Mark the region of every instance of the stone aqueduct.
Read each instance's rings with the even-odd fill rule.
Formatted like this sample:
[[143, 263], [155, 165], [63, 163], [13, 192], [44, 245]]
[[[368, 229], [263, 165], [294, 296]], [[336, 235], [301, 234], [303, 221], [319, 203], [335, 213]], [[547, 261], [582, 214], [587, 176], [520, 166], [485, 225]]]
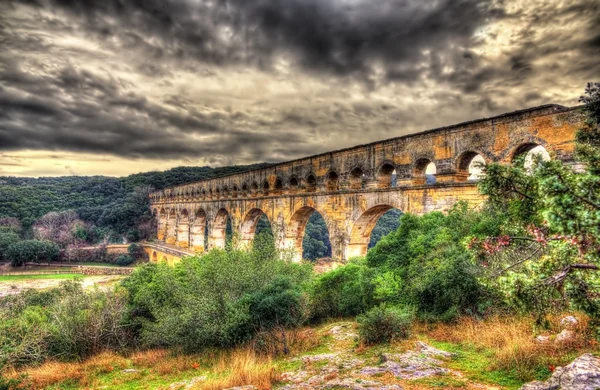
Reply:
[[[232, 227], [245, 245], [251, 243], [260, 216], [264, 213], [270, 221], [278, 246], [283, 249], [294, 249], [295, 259], [300, 259], [305, 226], [311, 214], [316, 210], [322, 215], [329, 230], [333, 258], [345, 260], [366, 253], [371, 232], [380, 216], [392, 208], [418, 214], [436, 210], [446, 211], [459, 199], [476, 206], [483, 201], [475, 182], [468, 180], [468, 167], [474, 156], [481, 155], [486, 162], [510, 163], [514, 157], [540, 144], [555, 158], [573, 164], [574, 137], [583, 120], [580, 109], [548, 105], [408, 135], [276, 164], [265, 168], [165, 189], [151, 194], [151, 207], [157, 222], [157, 238], [171, 248], [180, 248], [182, 254], [224, 246], [227, 219], [231, 218]], [[436, 171], [434, 184], [426, 184], [425, 167], [434, 162]], [[205, 224], [208, 230], [208, 242], [205, 242]], [[151, 256], [156, 260], [156, 251]]]

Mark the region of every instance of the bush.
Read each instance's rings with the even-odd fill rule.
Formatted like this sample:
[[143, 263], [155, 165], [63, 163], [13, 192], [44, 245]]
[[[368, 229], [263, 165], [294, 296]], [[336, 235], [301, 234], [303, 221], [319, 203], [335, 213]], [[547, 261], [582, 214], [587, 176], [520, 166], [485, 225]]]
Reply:
[[128, 253], [133, 259], [134, 260], [138, 260], [147, 259], [147, 255], [142, 246], [138, 244], [130, 244], [128, 248]]
[[282, 276], [278, 277], [256, 292], [247, 296], [245, 300], [248, 305], [251, 317], [250, 321], [253, 329], [263, 330], [267, 330], [279, 327], [299, 327], [306, 319], [306, 313], [305, 300], [302, 290], [298, 285], [293, 283], [289, 278]]
[[447, 215], [439, 212], [434, 212], [419, 216], [403, 214], [399, 229], [385, 237], [368, 253], [366, 258], [368, 265], [379, 268], [385, 276], [378, 279], [380, 289], [383, 294], [377, 294], [378, 298], [382, 295], [386, 303], [408, 305], [414, 307], [419, 317], [429, 320], [451, 320], [462, 314], [476, 314], [487, 302], [487, 291], [479, 280], [481, 268], [477, 266], [473, 255], [466, 247], [464, 243], [470, 236], [497, 233], [501, 219], [494, 215], [469, 210], [465, 203], [458, 203]]
[[60, 256], [60, 250], [57, 244], [51, 241], [43, 240], [24, 240], [12, 244], [7, 248], [6, 257], [11, 260], [12, 266], [20, 266], [28, 262], [49, 262], [58, 260]]
[[6, 252], [11, 245], [21, 240], [18, 234], [12, 231], [7, 231], [5, 232], [0, 232], [0, 261], [7, 260], [8, 258]]
[[120, 266], [125, 266], [130, 265], [134, 261], [133, 257], [128, 254], [120, 254], [116, 259], [116, 264]]
[[43, 291], [29, 290], [17, 295], [6, 297], [0, 300], [0, 371], [4, 365], [15, 366], [41, 363], [48, 359], [81, 359], [108, 349], [120, 351], [132, 345], [135, 339], [132, 327], [124, 322], [127, 301], [122, 290], [105, 292], [98, 290], [86, 293], [78, 282], [63, 282], [60, 288]]
[[233, 248], [226, 250], [213, 250], [202, 256], [188, 257], [172, 267], [161, 264], [147, 264], [137, 269], [123, 284], [129, 293], [131, 320], [141, 332], [143, 345], [150, 347], [175, 347], [190, 351], [198, 351], [206, 347], [235, 345], [248, 340], [262, 327], [281, 325], [293, 326], [304, 313], [295, 313], [302, 308], [298, 288], [310, 277], [310, 267], [281, 261], [274, 246], [258, 243], [252, 251], [244, 251]]
[[320, 319], [330, 317], [348, 317], [357, 315], [367, 310], [375, 304], [374, 293], [374, 286], [372, 281], [377, 271], [361, 264], [349, 264], [347, 265], [322, 274], [315, 279], [311, 287], [311, 311], [313, 319]]
[[408, 338], [413, 317], [409, 311], [396, 308], [389, 308], [381, 305], [373, 308], [364, 314], [357, 317], [359, 335], [362, 342], [368, 345], [380, 343], [390, 342], [396, 339], [403, 339]]

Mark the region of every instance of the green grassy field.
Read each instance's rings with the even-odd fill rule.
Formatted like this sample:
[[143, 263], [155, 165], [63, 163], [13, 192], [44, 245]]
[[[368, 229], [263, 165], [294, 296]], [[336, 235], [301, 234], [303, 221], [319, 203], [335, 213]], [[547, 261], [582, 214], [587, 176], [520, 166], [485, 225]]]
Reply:
[[27, 280], [50, 279], [68, 279], [83, 278], [87, 276], [85, 275], [77, 274], [73, 273], [55, 274], [37, 274], [34, 273], [26, 275], [0, 275], [0, 281], [18, 281]]

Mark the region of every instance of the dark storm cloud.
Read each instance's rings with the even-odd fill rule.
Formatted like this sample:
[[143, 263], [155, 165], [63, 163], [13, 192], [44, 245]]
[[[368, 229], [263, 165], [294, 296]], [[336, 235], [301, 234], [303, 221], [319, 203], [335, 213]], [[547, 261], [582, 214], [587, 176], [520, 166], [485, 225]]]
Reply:
[[[246, 159], [259, 159], [268, 154], [265, 145], [284, 141], [273, 135], [238, 131], [220, 125], [218, 120], [190, 109], [180, 110], [156, 105], [130, 92], [123, 92], [122, 82], [106, 77], [102, 77], [70, 67], [42, 77], [26, 73], [13, 64], [4, 64], [4, 71], [0, 73], [0, 82], [9, 84], [11, 88], [0, 87], [0, 145], [3, 150], [31, 149], [36, 150], [62, 150], [116, 154], [124, 157], [177, 158], [210, 154], [247, 153]], [[301, 145], [302, 141], [298, 135], [286, 134], [285, 141], [292, 141]]]
[[[446, 52], [450, 46], [470, 46], [473, 32], [485, 22], [502, 16], [503, 12], [493, 0], [443, 0], [433, 1], [405, 0], [366, 0], [350, 2], [338, 0], [269, 0], [177, 1], [149, 0], [145, 1], [89, 0], [40, 0], [31, 2], [41, 8], [62, 10], [70, 14], [78, 28], [100, 39], [119, 38], [121, 50], [143, 49], [149, 59], [175, 60], [194, 59], [221, 65], [234, 64], [250, 64], [266, 70], [271, 68], [277, 55], [291, 55], [296, 64], [307, 70], [343, 76], [354, 75], [366, 81], [373, 81], [375, 65], [382, 66], [388, 78], [413, 82], [421, 75], [419, 62], [425, 58], [423, 51]], [[159, 67], [148, 66], [141, 69], [149, 73], [162, 71]]]
[[[557, 1], [537, 7], [506, 7], [504, 0], [234, 0], [192, 1], [156, 0], [134, 1], [112, 0], [33, 0], [0, 4], [0, 83], [0, 150], [65, 150], [157, 159], [227, 156], [233, 162], [284, 160], [372, 140], [428, 128], [549, 102], [546, 87], [551, 75], [582, 86], [600, 73], [600, 7], [595, 0]], [[161, 87], [174, 86], [182, 72], [198, 77], [192, 81], [221, 80], [229, 69], [236, 69], [238, 78], [248, 69], [292, 84], [310, 80], [329, 87], [298, 98], [294, 107], [278, 105], [280, 96], [263, 91], [240, 98], [247, 106], [237, 106], [230, 95], [211, 84], [210, 96], [191, 96], [171, 90], [147, 98], [140, 91], [140, 80], [160, 80]], [[504, 31], [482, 33], [487, 25], [506, 22], [505, 30], [519, 25], [504, 44], [511, 49], [492, 55], [485, 52]], [[350, 100], [348, 89], [358, 84], [362, 98]], [[277, 69], [283, 59], [291, 68], [286, 76]], [[51, 39], [56, 36], [78, 38], [76, 43]], [[28, 3], [27, 12], [15, 12], [23, 3]], [[372, 99], [371, 92], [386, 95], [380, 100]], [[409, 96], [404, 107], [396, 97]], [[76, 64], [92, 62], [91, 69]], [[131, 74], [125, 80], [113, 74]]]

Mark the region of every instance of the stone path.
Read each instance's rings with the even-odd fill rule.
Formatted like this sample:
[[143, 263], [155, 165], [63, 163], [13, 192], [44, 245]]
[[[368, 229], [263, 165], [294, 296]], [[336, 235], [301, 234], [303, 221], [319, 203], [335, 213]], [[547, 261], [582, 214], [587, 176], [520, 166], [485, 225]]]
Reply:
[[302, 362], [301, 368], [297, 370], [283, 373], [282, 378], [283, 386], [278, 387], [283, 390], [334, 389], [373, 390], [402, 390], [402, 381], [418, 379], [442, 375], [454, 375], [452, 371], [443, 367], [444, 361], [453, 358], [454, 354], [434, 348], [422, 342], [417, 342], [412, 349], [401, 354], [385, 353], [375, 356], [367, 356], [363, 357], [352, 350], [357, 336], [351, 323], [344, 323], [331, 326], [326, 333], [334, 339], [327, 345], [332, 352], [313, 355], [307, 355], [292, 359]]

